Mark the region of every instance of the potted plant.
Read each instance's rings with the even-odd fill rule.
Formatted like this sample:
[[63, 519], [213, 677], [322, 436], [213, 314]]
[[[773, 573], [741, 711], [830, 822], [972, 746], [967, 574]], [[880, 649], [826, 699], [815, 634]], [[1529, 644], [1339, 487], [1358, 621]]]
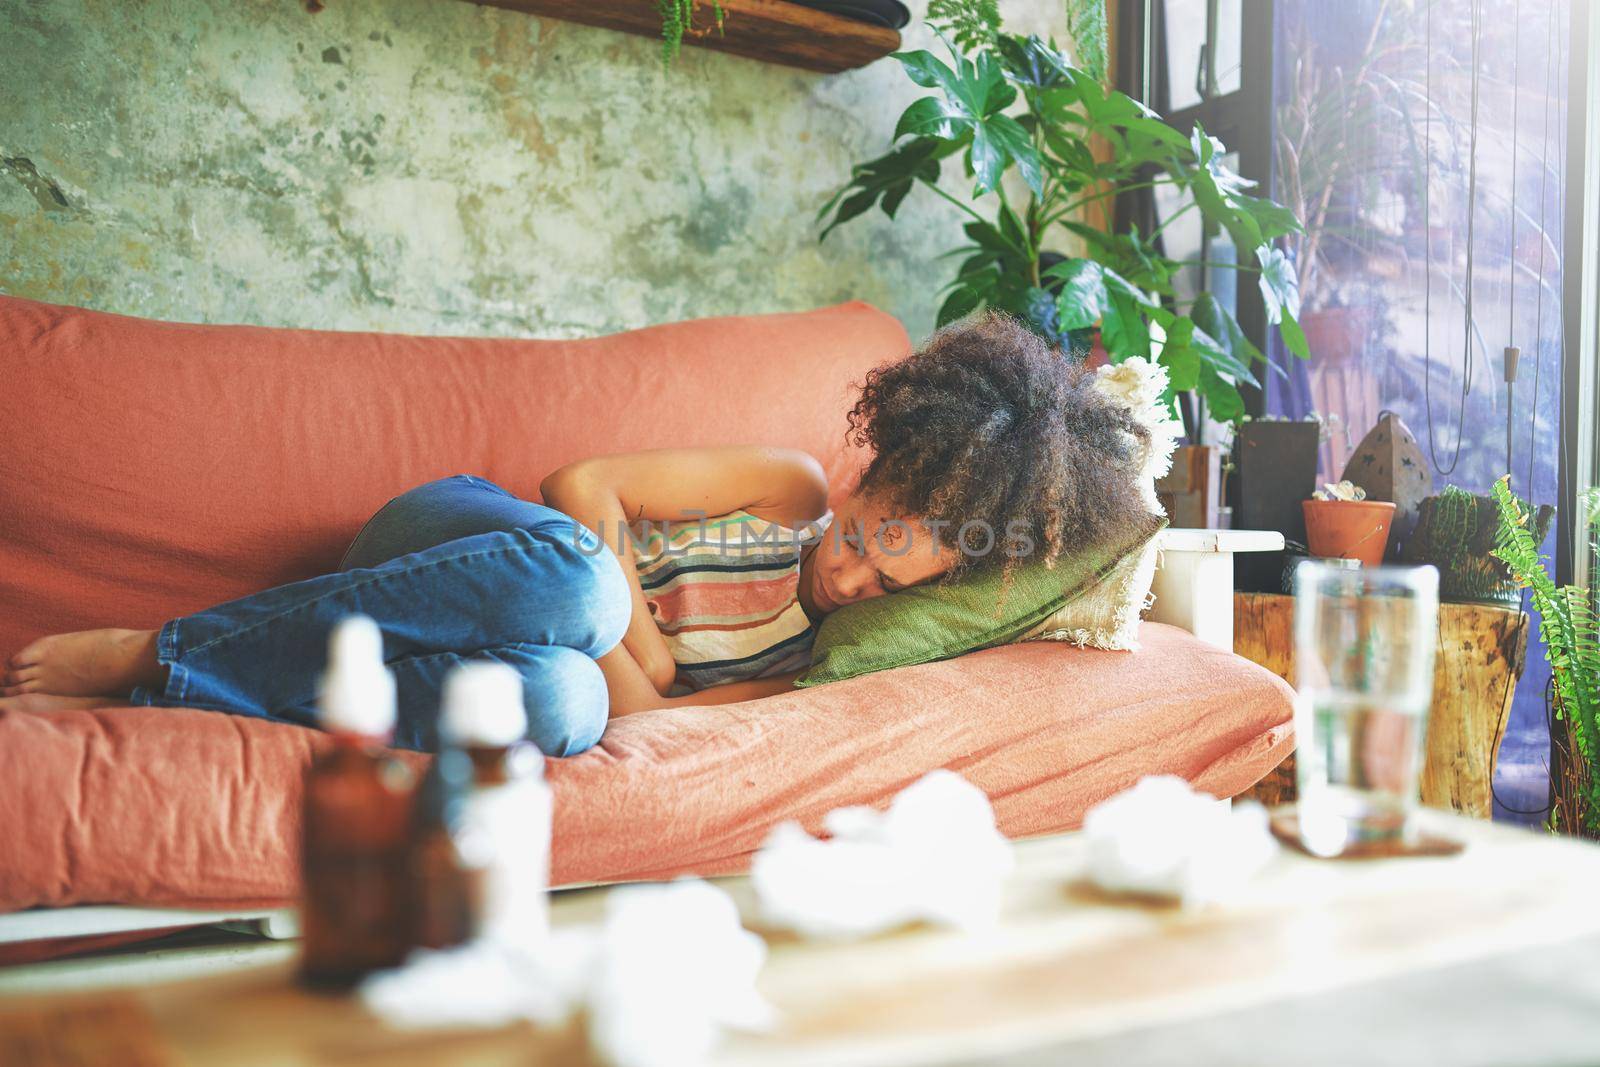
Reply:
[[[1278, 203], [1246, 194], [1250, 184], [1222, 164], [1223, 146], [1198, 126], [1187, 138], [1139, 103], [1070, 63], [1053, 41], [1004, 33], [992, 1], [950, 0], [929, 21], [945, 41], [950, 63], [924, 50], [895, 55], [913, 82], [931, 91], [901, 114], [888, 153], [854, 167], [851, 179], [822, 209], [823, 235], [876, 207], [892, 218], [918, 186], [965, 213], [967, 244], [948, 253], [958, 259], [937, 319], [940, 326], [984, 307], [1005, 310], [1078, 357], [1087, 349], [1087, 332], [1097, 326], [1109, 361], [1151, 355], [1166, 368], [1173, 393], [1196, 391], [1218, 423], [1239, 423], [1246, 410], [1237, 386], [1253, 380], [1252, 363], [1265, 359], [1221, 302], [1208, 290], [1180, 299], [1171, 280], [1184, 263], [1162, 254], [1158, 235], [1177, 213], [1147, 230], [1113, 231], [1110, 204], [1121, 191], [1167, 185], [1187, 194], [1190, 209], [1228, 233], [1247, 261], [1238, 270], [1257, 274], [1268, 316], [1293, 354], [1306, 357], [1306, 341], [1298, 323], [1299, 295], [1293, 265], [1272, 242], [1301, 228], [1295, 217]], [[973, 204], [958, 198], [938, 185], [945, 165], [954, 160], [973, 181]], [[1083, 244], [1083, 255], [1065, 255], [1050, 246], [1074, 236]], [[1101, 159], [1091, 150], [1092, 141], [1109, 146]]]
[[[1504, 514], [1496, 493], [1482, 496], [1448, 484], [1439, 492], [1420, 501], [1415, 527], [1401, 549], [1401, 560], [1410, 564], [1432, 564], [1440, 571], [1440, 595], [1442, 600], [1515, 606], [1520, 601], [1519, 584], [1499, 555], [1500, 533]], [[1546, 504], [1538, 507], [1513, 499], [1524, 517], [1523, 528], [1537, 545], [1543, 542], [1555, 515], [1554, 508]]]
[[[1550, 821], [1552, 829], [1600, 840], [1600, 667], [1600, 629], [1592, 593], [1578, 585], [1557, 587], [1545, 568], [1530, 509], [1510, 492], [1508, 475], [1495, 482], [1490, 489], [1499, 514], [1494, 555], [1506, 565], [1518, 585], [1528, 589], [1553, 675], [1555, 721], [1551, 733], [1558, 756]], [[1591, 490], [1585, 501], [1590, 531], [1600, 519], [1600, 492]], [[1592, 541], [1590, 552], [1600, 550]]]
[[1328, 485], [1302, 503], [1308, 547], [1312, 556], [1359, 560], [1364, 566], [1377, 566], [1382, 563], [1395, 510], [1394, 502], [1367, 500], [1363, 489], [1347, 481]]

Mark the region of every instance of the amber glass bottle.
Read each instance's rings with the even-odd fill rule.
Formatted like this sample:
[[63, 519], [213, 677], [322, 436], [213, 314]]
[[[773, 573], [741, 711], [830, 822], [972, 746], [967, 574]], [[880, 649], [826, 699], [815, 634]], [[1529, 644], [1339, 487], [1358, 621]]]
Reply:
[[436, 760], [420, 792], [410, 858], [413, 944], [439, 949], [484, 936], [526, 945], [546, 933], [551, 797], [543, 778], [543, 757], [536, 747], [524, 741], [527, 724], [521, 676], [501, 663], [475, 662], [461, 667], [447, 678], [439, 727], [447, 747]]
[[319, 720], [335, 739], [332, 749], [316, 761], [306, 775], [304, 800], [301, 982], [318, 987], [347, 988], [374, 970], [399, 965], [408, 949], [405, 869], [415, 781], [409, 769], [383, 749], [395, 722], [394, 680], [383, 664], [381, 636], [372, 620], [357, 615], [341, 622], [330, 640], [329, 667], [323, 681]]

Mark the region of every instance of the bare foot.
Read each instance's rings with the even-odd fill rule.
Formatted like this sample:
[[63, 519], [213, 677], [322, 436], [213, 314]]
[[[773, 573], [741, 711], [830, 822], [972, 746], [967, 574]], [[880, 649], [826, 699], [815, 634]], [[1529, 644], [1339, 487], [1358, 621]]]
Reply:
[[156, 659], [156, 630], [103, 629], [53, 635], [34, 641], [11, 658], [0, 678], [0, 698], [36, 693], [63, 696], [105, 696], [127, 694], [138, 685], [157, 686], [164, 682], [167, 671]]
[[8, 697], [0, 697], [0, 712], [12, 711], [19, 712], [45, 712], [87, 709], [108, 706], [108, 698], [101, 696], [64, 696], [42, 693], [26, 693], [21, 695]]

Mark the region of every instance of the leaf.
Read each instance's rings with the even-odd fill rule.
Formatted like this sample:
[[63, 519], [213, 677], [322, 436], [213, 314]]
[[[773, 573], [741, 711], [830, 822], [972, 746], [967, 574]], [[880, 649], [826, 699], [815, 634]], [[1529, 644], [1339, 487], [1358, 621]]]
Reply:
[[1263, 244], [1260, 228], [1251, 214], [1234, 208], [1208, 169], [1202, 168], [1192, 172], [1189, 177], [1189, 188], [1203, 216], [1227, 230], [1236, 248], [1254, 248]]
[[970, 125], [970, 121], [958, 110], [951, 108], [947, 101], [934, 97], [924, 97], [912, 103], [902, 115], [897, 123], [893, 136], [896, 141], [907, 135], [948, 139], [953, 137]]
[[1236, 385], [1222, 376], [1210, 365], [1202, 362], [1198, 390], [1205, 400], [1211, 418], [1222, 423], [1238, 424], [1246, 414], [1245, 405]]
[[1057, 126], [1045, 128], [1044, 138], [1046, 146], [1066, 167], [1075, 172], [1074, 179], [1078, 184], [1087, 184], [1087, 176], [1094, 171], [1096, 164], [1092, 151], [1087, 140]]
[[913, 52], [894, 53], [891, 57], [899, 61], [912, 81], [925, 88], [941, 89], [948, 95], [955, 95], [957, 80], [955, 72], [926, 49]]
[[1019, 253], [1022, 258], [1031, 258], [1029, 244], [1022, 222], [1008, 205], [1003, 204], [998, 214], [999, 232], [1009, 247]]
[[[1262, 244], [1255, 252], [1261, 268], [1259, 285], [1266, 307], [1267, 323], [1278, 324], [1286, 317], [1297, 320], [1300, 312], [1300, 300], [1297, 280], [1292, 264], [1280, 249]], [[1290, 343], [1289, 337], [1285, 336], [1285, 342]]]
[[1235, 194], [1230, 198], [1233, 205], [1248, 214], [1255, 220], [1264, 241], [1271, 241], [1278, 237], [1303, 232], [1303, 226], [1290, 210], [1269, 199], [1252, 197], [1241, 193]]
[[1015, 160], [1026, 184], [1036, 194], [1042, 194], [1042, 175], [1039, 155], [1028, 134], [1016, 121], [1005, 115], [993, 115], [980, 126], [979, 136], [986, 135], [1006, 155]]
[[885, 215], [892, 219], [901, 203], [910, 192], [913, 183], [908, 181], [896, 184], [885, 189], [879, 206]]
[[1046, 277], [1061, 280], [1062, 287], [1056, 299], [1059, 317], [1058, 326], [1062, 331], [1091, 326], [1101, 319], [1106, 303], [1106, 289], [1101, 265], [1093, 260], [1079, 258], [1066, 260], [1053, 266], [1044, 273]]
[[946, 92], [953, 102], [960, 104], [974, 120], [981, 120], [997, 114], [1016, 100], [1016, 89], [1006, 81], [1003, 68], [991, 54], [983, 53], [974, 61], [962, 60], [955, 90]]
[[[1070, 72], [1073, 66], [1051, 41], [1047, 44], [1035, 34], [1025, 38], [1009, 34], [1000, 34], [996, 44], [1005, 71], [1015, 82], [1037, 89], [1051, 89], [1064, 86], [1071, 91]], [[1071, 99], [1075, 99], [1075, 93], [1071, 93]]]
[[1115, 126], [1137, 118], [1160, 119], [1153, 110], [1123, 93], [1115, 91], [1107, 92], [1100, 81], [1083, 70], [1074, 70], [1072, 76], [1073, 84], [1079, 95], [1082, 106], [1091, 126]]
[[940, 328], [952, 322], [958, 321], [977, 309], [982, 302], [981, 298], [976, 291], [965, 286], [960, 286], [950, 293], [939, 309], [936, 318], [936, 328]]
[[1059, 343], [1060, 339], [1059, 320], [1056, 299], [1048, 290], [1037, 287], [1029, 287], [1024, 296], [1024, 317], [1028, 324], [1038, 333], [1053, 344]]
[[1157, 307], [1158, 303], [1140, 288], [1118, 273], [1110, 268], [1102, 266], [1102, 274], [1106, 282], [1108, 289], [1116, 291], [1136, 303], [1148, 309]]
[[1170, 387], [1176, 394], [1197, 389], [1200, 380], [1201, 362], [1199, 355], [1191, 346], [1174, 344], [1170, 337], [1161, 352], [1159, 363], [1167, 369]]
[[963, 227], [963, 232], [982, 248], [1002, 257], [1027, 258], [1027, 251], [1022, 245], [1014, 243], [1007, 238], [1003, 231], [988, 223], [974, 220]]
[[888, 200], [887, 211], [891, 213], [905, 197], [914, 181], [936, 182], [940, 171], [939, 157], [958, 147], [934, 138], [916, 138], [902, 143], [883, 156], [853, 168], [852, 180], [819, 210], [819, 221], [837, 208], [834, 218], [822, 231], [818, 241], [824, 240], [835, 227], [864, 213], [881, 199]]
[[1302, 359], [1310, 359], [1308, 340], [1296, 318], [1285, 314], [1278, 324], [1280, 335], [1286, 348], [1296, 357]]
[[1202, 292], [1195, 299], [1189, 313], [1197, 328], [1213, 339], [1218, 346], [1236, 359], [1246, 375], [1249, 375], [1248, 361], [1265, 361], [1263, 353], [1248, 339], [1232, 314], [1209, 292]]
[[1102, 342], [1114, 364], [1131, 357], [1149, 357], [1151, 345], [1149, 328], [1140, 305], [1124, 292], [1107, 285], [1107, 301], [1102, 312]]
[[1133, 114], [1119, 122], [1124, 131], [1126, 148], [1139, 153], [1139, 162], [1145, 162], [1144, 153], [1151, 152], [1150, 144], [1159, 146], [1162, 151], [1151, 158], [1169, 158], [1175, 153], [1185, 153], [1191, 143], [1177, 130], [1158, 117], [1140, 114]]

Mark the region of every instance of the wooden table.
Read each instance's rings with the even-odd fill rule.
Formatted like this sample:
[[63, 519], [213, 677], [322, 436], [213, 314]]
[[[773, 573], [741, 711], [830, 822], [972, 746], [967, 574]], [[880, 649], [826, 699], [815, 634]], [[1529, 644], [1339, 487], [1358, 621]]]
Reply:
[[[1524, 669], [1530, 621], [1518, 611], [1487, 605], [1445, 603], [1440, 607], [1433, 704], [1430, 710], [1420, 788], [1423, 804], [1488, 820], [1492, 814], [1492, 785], [1499, 741], [1503, 738], [1517, 683]], [[1278, 594], [1236, 593], [1234, 599], [1234, 652], [1294, 683], [1293, 596]], [[1293, 801], [1296, 795], [1293, 753], [1250, 794], [1270, 806]]]
[[[1083, 884], [1084, 842], [1078, 834], [1022, 841], [1000, 928], [981, 936], [917, 928], [853, 944], [823, 945], [774, 934], [761, 985], [784, 1018], [776, 1033], [730, 1039], [716, 1061], [724, 1066], [976, 1063], [1003, 1056], [1041, 1065], [1065, 1062], [1072, 1048], [1313, 994], [1325, 996], [1433, 968], [1600, 934], [1594, 887], [1600, 884], [1600, 846], [1427, 811], [1428, 826], [1468, 842], [1466, 852], [1451, 858], [1327, 863], [1287, 851], [1234, 902], [1198, 912], [1104, 898]], [[581, 1036], [519, 1027], [481, 1033], [397, 1032], [378, 1024], [349, 999], [308, 995], [292, 987], [282, 964], [220, 977], [141, 989], [0, 1000], [0, 1063], [13, 1067], [41, 1065], [350, 1065], [586, 1063]], [[1295, 1062], [1295, 1049], [1243, 1029], [1220, 1062]], [[600, 913], [603, 890], [561, 893], [552, 910], [557, 924], [587, 921]], [[722, 880], [749, 917], [750, 891], [745, 879]], [[1492, 1013], [1496, 998], [1487, 995], [1474, 1014]], [[1340, 1026], [1362, 1026], [1361, 1018], [1342, 1018]]]

